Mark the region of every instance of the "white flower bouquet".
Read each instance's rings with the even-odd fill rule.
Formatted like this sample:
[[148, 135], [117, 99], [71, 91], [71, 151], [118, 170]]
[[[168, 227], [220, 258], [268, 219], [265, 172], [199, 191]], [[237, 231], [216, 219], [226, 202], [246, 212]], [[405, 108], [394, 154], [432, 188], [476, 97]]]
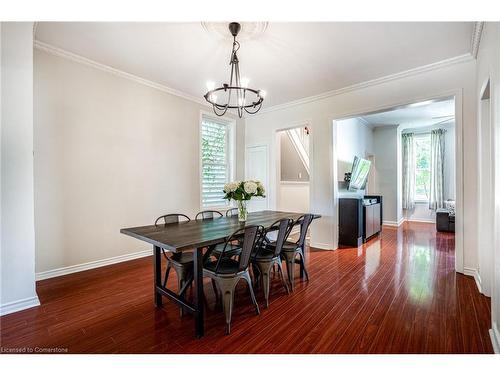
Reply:
[[230, 200], [228, 201], [234, 200], [238, 202], [238, 215], [240, 221], [246, 221], [247, 216], [246, 201], [250, 200], [253, 197], [265, 197], [265, 189], [261, 182], [256, 180], [251, 180], [247, 181], [239, 181], [231, 182], [225, 185], [223, 190], [225, 194], [224, 198]]

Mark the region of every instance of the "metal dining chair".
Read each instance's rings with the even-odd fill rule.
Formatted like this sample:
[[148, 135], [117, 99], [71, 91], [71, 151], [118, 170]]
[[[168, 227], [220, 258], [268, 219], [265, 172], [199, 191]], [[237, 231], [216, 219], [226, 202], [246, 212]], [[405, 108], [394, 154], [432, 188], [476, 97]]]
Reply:
[[[177, 274], [179, 295], [184, 296], [186, 290], [193, 280], [193, 271], [194, 265], [193, 252], [189, 251], [188, 252], [174, 253], [169, 256], [163, 247], [162, 251], [167, 263], [163, 284], [164, 289], [166, 286], [171, 268], [173, 268]], [[167, 214], [157, 218], [154, 225], [156, 226], [163, 225], [165, 226], [182, 222], [189, 222], [191, 219], [187, 216], [183, 214]], [[183, 317], [183, 309], [180, 307], [180, 316]]]
[[[196, 216], [194, 220], [214, 220], [220, 218], [224, 216], [221, 212], [213, 210], [207, 210], [199, 212]], [[241, 252], [241, 245], [236, 240], [226, 248], [225, 255], [223, 256], [230, 257], [238, 256]], [[210, 255], [215, 256], [213, 257], [219, 258], [223, 249], [226, 244], [222, 243], [211, 247], [210, 251]]]
[[195, 216], [195, 220], [201, 220], [214, 219], [222, 217], [224, 215], [220, 212], [215, 210], [206, 210], [200, 212]]
[[[292, 292], [294, 289], [294, 285], [295, 265], [297, 262], [300, 266], [300, 275], [302, 278], [305, 274], [306, 280], [309, 280], [309, 276], [306, 268], [305, 259], [305, 241], [307, 233], [314, 216], [311, 214], [307, 214], [300, 217], [295, 223], [300, 225], [300, 235], [297, 242], [292, 242], [286, 241], [283, 245], [281, 253], [282, 258], [285, 260], [287, 270], [287, 274]], [[300, 259], [296, 259], [296, 255], [300, 255]]]
[[271, 277], [270, 272], [276, 264], [283, 285], [288, 295], [290, 292], [287, 282], [284, 277], [282, 266], [281, 253], [284, 244], [293, 226], [293, 220], [289, 219], [283, 219], [277, 221], [270, 226], [263, 235], [264, 240], [269, 232], [278, 231], [277, 239], [273, 246], [267, 246], [266, 242], [264, 241], [257, 247], [252, 255], [252, 267], [254, 271], [254, 275], [258, 274], [259, 279], [262, 280], [266, 309], [269, 305], [270, 279]]
[[[287, 271], [287, 275], [291, 291], [295, 290], [294, 289], [295, 264], [300, 264], [300, 275], [302, 278], [305, 274], [306, 280], [309, 280], [309, 276], [305, 264], [305, 241], [308, 230], [311, 223], [315, 216], [309, 213], [298, 218], [293, 225], [300, 224], [300, 233], [298, 241], [294, 242], [286, 240], [281, 251], [281, 256], [283, 260], [285, 260]], [[276, 241], [269, 242], [266, 238], [265, 240], [266, 244], [270, 249], [276, 246]], [[299, 259], [297, 259], [297, 255], [300, 255]]]
[[[265, 229], [261, 226], [248, 226], [238, 230], [231, 235], [226, 242], [221, 255], [217, 260], [205, 263], [203, 269], [203, 275], [212, 279], [212, 283], [216, 285], [221, 294], [222, 303], [224, 311], [226, 323], [225, 333], [229, 334], [231, 330], [231, 321], [234, 298], [235, 287], [241, 279], [244, 279], [248, 285], [249, 293], [257, 315], [261, 313], [255, 297], [249, 271], [250, 258], [258, 237]], [[243, 244], [241, 253], [237, 260], [224, 256], [225, 250], [237, 236], [243, 233]], [[214, 287], [215, 294], [219, 293]]]

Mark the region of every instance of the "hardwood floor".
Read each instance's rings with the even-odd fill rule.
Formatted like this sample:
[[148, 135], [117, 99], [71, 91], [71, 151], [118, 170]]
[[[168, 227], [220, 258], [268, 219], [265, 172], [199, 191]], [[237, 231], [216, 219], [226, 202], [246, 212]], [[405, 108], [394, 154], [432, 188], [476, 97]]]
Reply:
[[[224, 320], [221, 308], [215, 306], [215, 298], [207, 279], [205, 289], [208, 302], [206, 318], [206, 336], [199, 340], [194, 338], [193, 319], [189, 314], [180, 319], [178, 308], [166, 300], [162, 310], [153, 306], [152, 261], [150, 257], [38, 282], [37, 289], [42, 306], [0, 317], [2, 347], [58, 348], [71, 353], [493, 353], [488, 331], [490, 324], [490, 300], [479, 293], [472, 277], [454, 273], [454, 235], [436, 232], [432, 224], [406, 223], [400, 228], [385, 228], [380, 239], [375, 239], [358, 249], [341, 249], [337, 251], [310, 251], [308, 261], [310, 281], [297, 280], [294, 294], [286, 295], [277, 275], [272, 283], [269, 309], [264, 309], [262, 290], [258, 291], [257, 297], [261, 306], [261, 316], [256, 316], [243, 282], [238, 286], [230, 336], [224, 336]], [[174, 288], [176, 277], [170, 277], [169, 287]]]

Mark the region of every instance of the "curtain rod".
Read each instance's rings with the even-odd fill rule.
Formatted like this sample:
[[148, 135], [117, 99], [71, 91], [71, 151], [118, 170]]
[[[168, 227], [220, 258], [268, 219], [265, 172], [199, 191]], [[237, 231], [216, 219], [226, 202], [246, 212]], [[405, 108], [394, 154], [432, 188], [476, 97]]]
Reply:
[[441, 129], [445, 131], [447, 131], [448, 130], [444, 127], [434, 127], [430, 126], [432, 127], [427, 127], [422, 130], [419, 130], [415, 131], [410, 128], [402, 130], [402, 134], [412, 133], [415, 134], [430, 134], [432, 130], [436, 130]]

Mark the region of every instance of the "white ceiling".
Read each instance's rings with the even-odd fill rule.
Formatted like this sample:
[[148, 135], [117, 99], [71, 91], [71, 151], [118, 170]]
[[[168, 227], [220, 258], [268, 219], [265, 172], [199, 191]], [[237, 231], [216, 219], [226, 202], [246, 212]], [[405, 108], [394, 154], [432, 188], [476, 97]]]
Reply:
[[413, 104], [388, 111], [362, 116], [361, 118], [374, 127], [397, 125], [404, 124], [413, 127], [424, 127], [441, 123], [445, 123], [445, 121], [454, 119], [455, 109], [453, 99], [439, 101], [428, 101]]
[[[266, 107], [284, 103], [348, 86], [465, 54], [470, 53], [473, 22], [365, 23], [348, 23], [330, 22], [326, 23], [269, 23], [263, 32], [255, 37], [241, 42], [239, 53], [241, 76], [250, 78], [250, 87], [267, 90]], [[210, 31], [200, 23], [115, 23], [41, 22], [37, 26], [35, 39], [98, 62], [199, 98], [206, 92], [206, 81], [228, 82], [231, 43], [216, 32]]]

